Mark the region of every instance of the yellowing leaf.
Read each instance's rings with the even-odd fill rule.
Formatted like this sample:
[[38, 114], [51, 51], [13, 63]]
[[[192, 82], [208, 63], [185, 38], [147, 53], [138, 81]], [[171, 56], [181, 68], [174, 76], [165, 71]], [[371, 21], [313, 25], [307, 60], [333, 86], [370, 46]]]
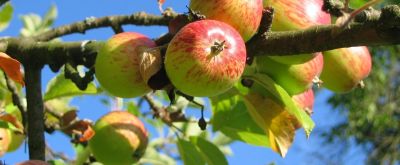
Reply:
[[20, 70], [21, 69], [20, 66], [21, 66], [20, 62], [12, 58], [6, 54], [2, 52], [0, 52], [0, 68], [4, 71], [6, 75], [16, 82], [24, 86], [23, 76]]
[[160, 48], [143, 48], [139, 51], [143, 51], [139, 54], [140, 61], [140, 65], [139, 67], [141, 75], [143, 79], [147, 84], [148, 82], [148, 80], [160, 70], [162, 66], [162, 59], [160, 51]]
[[264, 130], [268, 137], [270, 145], [273, 150], [278, 153], [284, 158], [286, 154], [293, 141], [295, 133], [295, 128], [292, 122], [293, 118], [283, 106], [274, 100], [270, 97], [265, 97], [257, 93], [252, 92], [244, 96], [244, 100], [247, 106], [247, 108], [253, 119], [255, 119], [257, 124]]

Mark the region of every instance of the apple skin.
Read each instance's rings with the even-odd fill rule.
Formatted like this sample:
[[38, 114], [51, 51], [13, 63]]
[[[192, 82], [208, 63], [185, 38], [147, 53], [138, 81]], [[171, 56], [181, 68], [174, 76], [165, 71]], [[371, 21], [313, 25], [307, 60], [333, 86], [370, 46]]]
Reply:
[[302, 93], [308, 89], [312, 86], [313, 80], [316, 76], [319, 76], [322, 71], [324, 64], [323, 57], [321, 53], [316, 53], [316, 56], [311, 60], [305, 63], [288, 65], [274, 61], [266, 56], [260, 56], [256, 58], [256, 65], [258, 72], [266, 74], [270, 76], [276, 83], [280, 85], [291, 95]]
[[325, 66], [322, 71], [320, 79], [323, 81], [323, 86], [328, 89], [335, 92], [342, 93], [348, 92], [358, 85], [362, 80], [368, 76], [371, 70], [372, 64], [371, 56], [368, 48], [364, 46], [358, 47], [342, 48], [329, 51], [323, 52], [324, 56], [324, 60]]
[[15, 164], [18, 165], [49, 165], [47, 162], [39, 160], [29, 160]]
[[[200, 20], [189, 24], [182, 28], [174, 37], [171, 41], [167, 49], [164, 63], [167, 74], [172, 83], [177, 89], [186, 94], [193, 96], [214, 96], [223, 93], [232, 87], [240, 78], [244, 70], [246, 59], [246, 49], [245, 44], [239, 33], [233, 28], [227, 24], [216, 20]], [[224, 45], [221, 51], [217, 52], [212, 51], [217, 43], [221, 44], [224, 41]]]
[[95, 135], [89, 141], [89, 146], [96, 160], [104, 164], [111, 165], [128, 164], [132, 164], [138, 161], [143, 155], [146, 149], [148, 142], [148, 133], [143, 124], [137, 117], [125, 111], [114, 111], [105, 115], [98, 120], [94, 126]]
[[25, 135], [23, 134], [13, 132], [9, 130], [11, 138], [11, 142], [8, 148], [7, 152], [12, 152], [18, 149], [23, 143], [25, 139]]
[[12, 139], [11, 140], [11, 135], [9, 130], [5, 128], [0, 128], [0, 157], [6, 153], [8, 149]]
[[126, 98], [137, 97], [151, 91], [151, 90], [144, 81], [141, 76], [139, 69], [139, 57], [140, 49], [156, 46], [155, 42], [141, 34], [133, 32], [124, 32], [112, 36], [103, 46], [98, 53], [95, 64], [95, 75], [100, 84], [106, 91], [115, 96]]
[[[316, 25], [327, 24], [331, 24], [331, 18], [329, 14], [325, 13], [322, 9], [323, 1], [321, 0], [264, 0], [263, 2], [265, 7], [270, 6], [274, 8], [274, 17], [271, 30], [274, 31], [286, 31], [304, 29]], [[278, 62], [288, 64], [296, 64], [303, 63], [314, 58], [314, 54], [300, 54], [302, 55], [288, 56], [270, 56], [270, 58]]]
[[190, 9], [199, 12], [204, 15], [209, 19], [221, 21], [226, 23], [230, 25], [236, 29], [241, 35], [245, 41], [248, 41], [257, 31], [261, 21], [263, 7], [262, 0], [201, 0], [190, 0]]
[[322, 0], [264, 0], [264, 4], [265, 4], [274, 8], [274, 17], [272, 25], [272, 31], [285, 31], [303, 29], [316, 25], [323, 24], [330, 24], [331, 20], [330, 15], [322, 10], [323, 2]]

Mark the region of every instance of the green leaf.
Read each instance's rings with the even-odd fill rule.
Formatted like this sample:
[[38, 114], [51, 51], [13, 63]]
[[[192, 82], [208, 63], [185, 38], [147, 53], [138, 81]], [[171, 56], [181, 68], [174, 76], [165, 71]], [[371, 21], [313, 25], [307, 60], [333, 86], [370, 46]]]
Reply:
[[243, 101], [242, 101], [237, 93], [235, 93], [235, 88], [226, 93], [217, 97], [211, 98], [212, 105], [213, 117], [211, 121], [213, 126], [213, 131], [220, 131], [229, 137], [235, 140], [239, 140], [249, 144], [253, 144], [253, 145], [269, 147], [269, 142], [268, 138], [263, 130], [257, 125], [249, 114]]
[[228, 145], [232, 143], [233, 142], [235, 142], [232, 139], [221, 133], [217, 133], [214, 137], [212, 141], [213, 141], [214, 144], [219, 145]]
[[97, 89], [94, 83], [93, 82], [89, 83], [87, 89], [85, 90], [81, 90], [69, 79], [65, 79], [64, 74], [65, 73], [60, 73], [51, 80], [49, 82], [45, 93], [44, 98], [45, 101], [56, 98], [70, 96], [74, 96], [88, 94], [97, 94]]
[[53, 25], [54, 21], [57, 17], [58, 13], [57, 6], [53, 4], [47, 12], [44, 17], [42, 22], [41, 27], [46, 28], [51, 27]]
[[306, 114], [306, 112], [300, 109], [296, 106], [288, 93], [282, 87], [277, 84], [268, 76], [264, 74], [257, 73], [255, 74], [246, 76], [244, 77], [249, 78], [253, 80], [267, 90], [276, 100], [280, 100], [287, 109], [287, 111], [297, 119], [301, 124], [305, 130], [307, 137], [309, 136], [311, 132], [315, 125], [313, 121], [310, 116]]
[[175, 160], [167, 155], [164, 154], [159, 152], [153, 147], [149, 146], [146, 150], [145, 155], [140, 159], [139, 164], [144, 164], [161, 165], [174, 165], [176, 164]]
[[141, 116], [140, 110], [139, 107], [134, 103], [136, 102], [131, 101], [129, 102], [127, 102], [127, 111], [132, 114], [136, 116]]
[[185, 165], [204, 165], [205, 163], [205, 162], [200, 152], [199, 152], [194, 144], [188, 141], [182, 139], [178, 139], [177, 145], [181, 158], [183, 161]]
[[9, 2], [5, 4], [0, 10], [0, 31], [2, 31], [7, 28], [12, 18], [13, 12], [13, 8], [12, 6]]
[[83, 164], [89, 159], [91, 152], [90, 148], [87, 146], [85, 146], [81, 144], [76, 144], [78, 145], [73, 145], [74, 150], [77, 156], [75, 162], [75, 164]]
[[24, 26], [21, 30], [21, 35], [27, 37], [32, 36], [36, 34], [40, 31], [39, 27], [42, 21], [40, 16], [36, 14], [29, 14], [25, 15], [19, 16], [22, 21], [24, 25]]
[[228, 163], [224, 154], [219, 150], [217, 146], [204, 139], [200, 137], [196, 137], [192, 136], [191, 138], [190, 136], [190, 141], [195, 145], [200, 152], [202, 156], [206, 161], [208, 165], [227, 165]]
[[358, 8], [362, 6], [370, 0], [352, 0], [350, 1], [349, 2], [349, 6], [354, 9]]

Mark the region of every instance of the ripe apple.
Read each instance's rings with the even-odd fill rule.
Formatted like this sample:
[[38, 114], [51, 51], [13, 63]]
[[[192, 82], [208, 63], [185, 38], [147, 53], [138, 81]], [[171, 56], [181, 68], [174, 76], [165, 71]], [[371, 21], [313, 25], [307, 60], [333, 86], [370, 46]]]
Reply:
[[256, 63], [257, 70], [262, 73], [269, 75], [276, 83], [280, 85], [291, 95], [293, 95], [301, 93], [308, 89], [312, 86], [313, 80], [316, 77], [321, 73], [324, 64], [323, 57], [321, 53], [316, 53], [316, 55], [313, 59], [309, 61], [304, 63], [296, 64], [289, 65], [277, 62], [265, 56], [260, 56], [255, 59]]
[[322, 10], [323, 2], [322, 0], [264, 0], [264, 4], [265, 4], [274, 8], [274, 17], [272, 27], [272, 31], [285, 31], [303, 29], [316, 25], [323, 24], [330, 24], [331, 20], [330, 15]]
[[18, 165], [49, 165], [47, 162], [39, 160], [29, 160], [15, 164]]
[[182, 28], [174, 37], [171, 41], [167, 49], [164, 63], [167, 74], [172, 83], [177, 89], [186, 94], [193, 96], [212, 96], [220, 94], [231, 88], [240, 78], [244, 69], [246, 61], [246, 49], [245, 44], [239, 33], [228, 24], [214, 20], [200, 20], [189, 24]]
[[143, 155], [147, 146], [148, 142], [148, 133], [143, 124], [137, 117], [125, 111], [114, 111], [105, 115], [98, 120], [95, 124], [93, 128], [95, 130], [95, 134], [92, 139], [89, 140], [89, 146], [96, 160], [104, 164], [132, 164], [138, 161]]
[[206, 0], [190, 0], [190, 8], [195, 11], [197, 11], [206, 16], [207, 19], [211, 19], [221, 21], [226, 23], [230, 25], [236, 29], [241, 35], [245, 41], [248, 41], [257, 31], [261, 21], [263, 7], [262, 0]]
[[100, 84], [105, 90], [113, 95], [126, 98], [139, 96], [151, 91], [151, 90], [143, 80], [139, 70], [139, 53], [143, 48], [154, 47], [157, 45], [151, 39], [141, 34], [133, 32], [124, 32], [115, 35], [108, 40], [100, 50], [98, 53], [95, 64], [95, 75]]
[[324, 56], [324, 61], [325, 65], [322, 72], [320, 77], [323, 82], [323, 86], [335, 92], [341, 93], [350, 91], [359, 84], [362, 79], [366, 78], [371, 70], [372, 65], [370, 52], [369, 52], [367, 47], [363, 46], [359, 47], [342, 48], [329, 51], [323, 52]]
[[[274, 17], [271, 30], [274, 31], [284, 31], [304, 29], [314, 25], [327, 24], [331, 24], [331, 19], [329, 14], [325, 13], [322, 9], [323, 1], [321, 0], [264, 0], [264, 6], [270, 6], [274, 8]], [[287, 56], [270, 56], [270, 58], [279, 62], [287, 64], [296, 64], [303, 63], [313, 58], [315, 54], [301, 54], [303, 55]]]

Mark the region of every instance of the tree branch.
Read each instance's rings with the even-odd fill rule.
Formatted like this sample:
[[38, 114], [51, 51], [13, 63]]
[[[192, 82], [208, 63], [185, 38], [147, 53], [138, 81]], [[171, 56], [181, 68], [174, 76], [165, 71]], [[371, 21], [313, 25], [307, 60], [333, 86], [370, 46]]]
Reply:
[[0, 0], [0, 7], [5, 4], [5, 3], [9, 1], [10, 0]]
[[42, 66], [32, 62], [31, 63], [24, 65], [25, 72], [26, 92], [28, 120], [28, 136], [29, 156], [30, 160], [45, 160], [45, 147], [44, 124], [44, 112], [42, 96], [41, 92], [41, 70]]
[[310, 53], [324, 51], [343, 47], [362, 46], [370, 46], [383, 45], [400, 44], [400, 7], [396, 5], [391, 5], [382, 9], [381, 13], [377, 12], [373, 12], [362, 15], [355, 19], [360, 22], [351, 23], [349, 26], [337, 34], [333, 34], [339, 29], [334, 25], [324, 25], [316, 26], [303, 30], [283, 32], [268, 32], [265, 36], [259, 35], [254, 37], [246, 44], [248, 54], [256, 56], [263, 55], [284, 55]]
[[148, 14], [144, 12], [138, 12], [140, 13], [135, 13], [131, 15], [111, 16], [104, 17], [98, 18], [87, 18], [86, 20], [67, 25], [56, 28], [38, 35], [34, 37], [35, 40], [40, 41], [48, 41], [55, 38], [69, 34], [76, 33], [85, 33], [87, 30], [96, 28], [105, 27], [112, 27], [114, 30], [121, 31], [119, 28], [123, 25], [130, 24], [147, 26], [156, 25], [161, 25], [165, 26], [168, 25], [169, 21], [174, 18], [175, 14], [163, 15], [163, 16]]
[[[383, 45], [400, 44], [400, 7], [396, 5], [385, 6], [381, 11], [367, 11], [355, 18], [356, 21], [352, 23], [347, 27], [335, 35], [331, 34], [339, 29], [334, 25], [321, 25], [302, 30], [283, 32], [269, 32], [263, 35], [259, 34], [254, 37], [246, 44], [247, 48], [247, 52], [249, 56], [271, 55], [289, 55], [325, 51], [338, 48], [357, 46], [368, 46]], [[78, 42], [36, 42], [35, 40], [23, 38], [7, 38], [0, 40], [0, 51], [5, 52], [20, 61], [26, 60], [28, 56], [42, 62], [44, 64], [48, 64], [55, 70], [64, 64], [70, 59], [77, 65], [84, 65], [89, 68], [93, 65], [98, 48], [103, 42], [86, 41]], [[169, 36], [162, 39], [162, 43], [166, 42], [173, 36]]]

